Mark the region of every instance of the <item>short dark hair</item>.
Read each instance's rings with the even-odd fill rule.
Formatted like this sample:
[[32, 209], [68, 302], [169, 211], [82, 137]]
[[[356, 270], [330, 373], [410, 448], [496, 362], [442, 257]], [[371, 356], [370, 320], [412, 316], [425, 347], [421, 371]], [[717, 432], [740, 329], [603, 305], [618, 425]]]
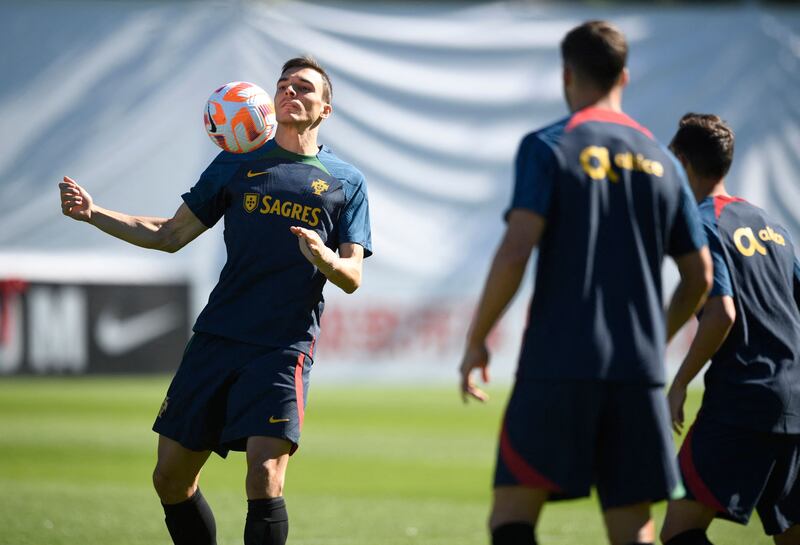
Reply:
[[615, 84], [626, 65], [628, 50], [628, 46], [624, 35], [617, 27], [606, 21], [595, 20], [586, 22], [570, 30], [561, 43], [562, 61], [579, 74], [588, 78], [597, 85], [600, 90], [604, 92], [609, 91]]
[[682, 156], [699, 176], [706, 178], [721, 179], [727, 174], [733, 160], [735, 135], [733, 130], [718, 115], [710, 114], [687, 113], [681, 118], [678, 129], [670, 144], [670, 149], [675, 153]]
[[330, 103], [332, 99], [332, 83], [326, 71], [314, 58], [309, 55], [303, 55], [305, 56], [292, 58], [285, 62], [281, 71], [281, 75], [290, 69], [301, 68], [308, 68], [316, 71], [322, 76], [323, 82], [323, 89], [322, 98]]

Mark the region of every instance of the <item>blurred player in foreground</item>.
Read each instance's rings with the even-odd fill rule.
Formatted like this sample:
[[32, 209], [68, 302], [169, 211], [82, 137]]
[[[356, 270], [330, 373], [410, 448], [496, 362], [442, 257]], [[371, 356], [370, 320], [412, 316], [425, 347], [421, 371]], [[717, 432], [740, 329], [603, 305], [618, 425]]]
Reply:
[[[488, 364], [487, 335], [517, 291], [533, 248], [539, 246], [536, 283], [514, 388], [501, 431], [494, 485], [494, 501], [489, 522], [493, 545], [535, 545], [534, 529], [544, 501], [588, 496], [592, 485], [597, 486], [609, 539], [615, 545], [654, 542], [656, 532], [650, 514], [650, 503], [681, 493], [663, 388], [665, 343], [695, 312], [711, 282], [711, 265], [698, 214], [680, 165], [649, 131], [621, 111], [622, 91], [628, 81], [626, 39], [618, 29], [604, 21], [591, 21], [570, 30], [561, 44], [564, 89], [571, 116], [524, 137], [517, 154], [514, 196], [506, 216], [507, 229], [493, 261], [468, 338], [461, 368], [461, 395], [483, 400], [487, 397], [472, 381], [472, 370], [481, 369], [486, 381]], [[681, 279], [671, 300], [665, 322], [662, 298], [662, 261], [667, 254], [675, 258]]]
[[661, 538], [668, 545], [710, 545], [705, 532], [715, 516], [746, 524], [755, 507], [767, 534], [774, 536], [778, 545], [800, 545], [800, 290], [800, 270], [788, 231], [762, 210], [728, 193], [723, 182], [733, 159], [734, 132], [716, 115], [686, 114], [670, 146], [684, 166], [698, 204], [713, 261], [713, 287], [700, 315], [697, 333], [667, 395], [675, 432], [682, 432], [687, 386], [710, 358], [711, 364], [705, 376], [705, 391], [701, 409], [680, 450], [679, 463], [688, 494], [686, 499], [670, 502]]
[[229, 450], [246, 451], [248, 511], [244, 534], [245, 545], [284, 545], [288, 532], [288, 518], [282, 494], [287, 463], [299, 442], [314, 345], [323, 308], [322, 290], [327, 279], [350, 294], [360, 286], [363, 258], [372, 253], [366, 185], [360, 172], [317, 143], [319, 126], [331, 113], [331, 83], [325, 71], [311, 58], [289, 59], [278, 81], [275, 102], [278, 126], [275, 138], [254, 152], [238, 155], [222, 151], [210, 164], [171, 219], [131, 216], [98, 207], [84, 189], [66, 176], [60, 186], [63, 213], [134, 245], [175, 253], [224, 217], [227, 260], [218, 282], [195, 325], [193, 335], [152, 429], [159, 433], [158, 458], [152, 481], [164, 507], [167, 527], [175, 545], [207, 545], [217, 543], [214, 517], [198, 487], [200, 471], [213, 450], [225, 458]]

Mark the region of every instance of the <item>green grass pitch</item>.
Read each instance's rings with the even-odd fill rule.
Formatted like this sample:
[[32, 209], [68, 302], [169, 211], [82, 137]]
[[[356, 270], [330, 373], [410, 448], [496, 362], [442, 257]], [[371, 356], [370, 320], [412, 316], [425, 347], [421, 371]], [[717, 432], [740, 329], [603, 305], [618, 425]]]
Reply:
[[[485, 531], [497, 430], [508, 388], [492, 388], [493, 399], [486, 405], [462, 406], [454, 375], [453, 386], [346, 387], [315, 384], [310, 392], [302, 447], [289, 466], [285, 493], [291, 520], [289, 544], [298, 545], [486, 545]], [[156, 435], [149, 429], [166, 390], [168, 377], [124, 378], [0, 379], [0, 545], [169, 545], [162, 512], [149, 480], [155, 460]], [[200, 480], [204, 493], [215, 511], [220, 545], [241, 545], [246, 504], [244, 498], [244, 457], [234, 452], [225, 461], [213, 455]], [[537, 535], [543, 545], [606, 544], [596, 501], [584, 500], [546, 506]], [[709, 535], [718, 543], [749, 545], [772, 543], [763, 536], [758, 520], [745, 528], [717, 520]], [[696, 392], [690, 400], [689, 414], [695, 412], [700, 397]], [[657, 523], [663, 516], [663, 503], [655, 509]]]

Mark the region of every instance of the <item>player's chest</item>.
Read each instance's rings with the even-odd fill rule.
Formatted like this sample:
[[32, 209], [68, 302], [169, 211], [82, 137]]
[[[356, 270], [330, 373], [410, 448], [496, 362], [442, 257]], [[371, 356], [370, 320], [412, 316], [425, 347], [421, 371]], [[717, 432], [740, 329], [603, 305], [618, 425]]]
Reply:
[[266, 227], [276, 220], [280, 223], [289, 223], [319, 230], [336, 221], [344, 203], [344, 196], [341, 182], [321, 170], [304, 166], [254, 164], [243, 168], [228, 187], [228, 219], [240, 219], [249, 223], [256, 221]]

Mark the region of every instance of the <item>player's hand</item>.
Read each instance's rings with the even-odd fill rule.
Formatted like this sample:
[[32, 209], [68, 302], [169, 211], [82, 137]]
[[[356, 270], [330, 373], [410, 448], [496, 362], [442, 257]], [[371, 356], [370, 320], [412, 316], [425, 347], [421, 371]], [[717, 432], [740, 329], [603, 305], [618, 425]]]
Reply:
[[296, 235], [298, 239], [299, 249], [306, 259], [318, 268], [325, 265], [331, 265], [335, 258], [335, 252], [326, 246], [317, 232], [312, 230], [297, 226], [292, 226], [290, 229], [292, 233]]
[[62, 213], [71, 218], [80, 221], [88, 221], [91, 219], [93, 200], [89, 193], [70, 178], [65, 175], [63, 182], [59, 183], [60, 194]]
[[673, 382], [668, 392], [667, 396], [673, 430], [678, 434], [682, 434], [684, 421], [684, 405], [686, 400], [687, 394], [686, 386]]
[[489, 365], [489, 353], [485, 345], [479, 345], [477, 346], [468, 346], [463, 357], [460, 369], [461, 381], [460, 388], [463, 401], [467, 403], [470, 397], [482, 402], [488, 401], [489, 397], [486, 393], [476, 386], [472, 377], [472, 371], [480, 368], [482, 381], [485, 383], [489, 383], [488, 363]]

